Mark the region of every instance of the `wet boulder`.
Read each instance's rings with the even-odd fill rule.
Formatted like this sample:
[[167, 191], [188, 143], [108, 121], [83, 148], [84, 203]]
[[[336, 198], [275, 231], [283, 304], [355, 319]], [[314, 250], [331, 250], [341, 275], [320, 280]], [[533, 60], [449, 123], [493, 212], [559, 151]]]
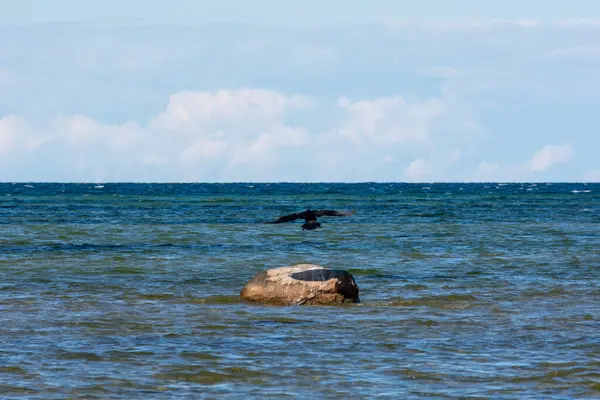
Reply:
[[244, 287], [241, 292], [241, 297], [246, 300], [265, 304], [282, 305], [318, 305], [352, 303], [359, 303], [359, 289], [352, 275], [346, 271], [330, 269], [315, 264], [298, 264], [293, 266], [289, 266], [263, 271], [254, 276]]

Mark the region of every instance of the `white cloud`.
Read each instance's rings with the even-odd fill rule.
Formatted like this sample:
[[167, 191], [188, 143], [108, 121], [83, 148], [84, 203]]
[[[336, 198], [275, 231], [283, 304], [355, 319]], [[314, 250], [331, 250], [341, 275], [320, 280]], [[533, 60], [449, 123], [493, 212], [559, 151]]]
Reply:
[[106, 147], [112, 150], [123, 151], [129, 151], [135, 148], [143, 137], [142, 127], [136, 122], [129, 122], [119, 125], [111, 125], [100, 123], [86, 116], [77, 115], [73, 116], [68, 116], [60, 115], [51, 120], [50, 130], [55, 133], [54, 140], [76, 148], [86, 146], [92, 146], [97, 149], [101, 149]]
[[[272, 165], [277, 158], [278, 149], [302, 146], [307, 138], [303, 129], [287, 125], [285, 119], [288, 112], [310, 108], [313, 102], [308, 97], [293, 95], [288, 96], [275, 91], [245, 88], [237, 90], [221, 90], [214, 92], [182, 92], [172, 95], [165, 111], [149, 122], [149, 130], [163, 142], [167, 136], [182, 149], [174, 150], [172, 157], [177, 157], [187, 165], [205, 166], [209, 163], [222, 166], [225, 172], [227, 169], [261, 167], [268, 164]], [[156, 152], [164, 153], [164, 149], [157, 148]]]
[[476, 180], [487, 180], [491, 178], [499, 171], [500, 167], [498, 163], [492, 163], [484, 161], [476, 166], [475, 174], [478, 179]]
[[384, 145], [407, 142], [417, 142], [426, 143], [430, 136], [432, 126], [445, 110], [444, 103], [438, 99], [427, 100], [422, 102], [407, 102], [400, 96], [394, 96], [375, 99], [352, 102], [345, 97], [338, 98], [338, 105], [348, 112], [348, 120], [339, 131], [339, 135], [361, 143], [369, 142]]
[[561, 145], [550, 145], [546, 146], [535, 153], [529, 163], [529, 167], [531, 171], [544, 171], [556, 164], [565, 163], [571, 160], [573, 156], [573, 150], [569, 142]]
[[238, 146], [230, 159], [230, 164], [235, 165], [239, 164], [260, 165], [262, 166], [267, 165], [276, 166], [279, 160], [278, 149], [289, 148], [296, 148], [301, 147], [307, 143], [309, 135], [303, 127], [293, 127], [280, 125], [272, 127], [269, 131], [260, 134], [253, 142], [246, 145]]
[[406, 178], [410, 181], [422, 181], [426, 180], [433, 174], [434, 170], [432, 165], [426, 160], [420, 158], [411, 162], [404, 170]]
[[386, 26], [390, 29], [395, 30], [422, 29], [438, 31], [457, 31], [515, 29], [552, 28], [570, 29], [593, 28], [600, 28], [600, 19], [588, 18], [576, 18], [545, 20], [530, 18], [504, 19], [490, 18], [475, 19], [444, 19], [438, 20], [416, 19], [387, 19]]
[[224, 126], [241, 126], [245, 128], [267, 125], [282, 118], [288, 110], [308, 108], [311, 104], [311, 100], [303, 96], [286, 96], [275, 91], [250, 89], [222, 90], [214, 92], [196, 92], [190, 91], [180, 92], [170, 96], [166, 111], [150, 122], [150, 127], [153, 129], [195, 134], [199, 129], [205, 131]]
[[572, 19], [567, 19], [555, 21], [553, 25], [562, 28], [596, 28], [600, 27], [600, 19], [588, 18], [570, 18]]
[[23, 152], [27, 153], [33, 151], [43, 143], [43, 139], [38, 135], [33, 135], [29, 134], [26, 120], [17, 116], [11, 115], [0, 118], [0, 154], [11, 152]]
[[533, 174], [546, 171], [553, 166], [566, 163], [572, 160], [574, 153], [573, 149], [570, 143], [566, 143], [559, 145], [548, 145], [535, 152], [529, 161], [518, 163], [505, 163], [484, 161], [478, 164], [471, 179], [478, 181], [491, 181], [514, 182], [520, 182], [533, 180]]
[[187, 148], [185, 148], [181, 154], [181, 158], [184, 163], [191, 164], [196, 164], [200, 161], [204, 161], [208, 159], [213, 159], [223, 154], [229, 145], [226, 141], [213, 140], [204, 138], [198, 138], [191, 143]]
[[[473, 19], [451, 20], [415, 20], [406, 19], [402, 20], [387, 20], [387, 27], [393, 30], [422, 29], [443, 31], [456, 30], [454, 31], [479, 30], [503, 29], [510, 28], [533, 28], [546, 25], [547, 24], [535, 19]], [[551, 24], [559, 23], [557, 20]]]
[[0, 119], [0, 153], [10, 150], [12, 146], [15, 139], [16, 133], [15, 125], [18, 123], [16, 117], [12, 116], [8, 116]]
[[58, 158], [90, 176], [109, 176], [118, 169], [123, 170], [157, 166], [168, 169], [175, 176], [183, 171], [184, 180], [209, 179], [211, 174], [227, 171], [231, 176], [242, 173], [257, 177], [259, 171], [275, 166], [281, 149], [301, 147], [308, 141], [308, 134], [304, 127], [296, 127], [286, 123], [287, 112], [310, 107], [311, 99], [301, 96], [288, 96], [275, 91], [247, 89], [210, 92], [180, 92], [171, 96], [165, 111], [154, 117], [145, 127], [134, 121], [118, 124], [104, 124], [86, 116], [78, 115], [71, 116], [59, 115], [52, 119], [45, 127], [37, 129], [20, 118], [11, 116], [0, 119], [0, 151], [17, 150], [11, 156], [13, 163], [18, 157], [19, 151], [35, 142], [40, 151], [48, 150], [50, 158]]
[[600, 57], [600, 42], [594, 43], [576, 46], [552, 50], [549, 55], [554, 57], [569, 58], [595, 58]]
[[[47, 123], [36, 126], [23, 120], [21, 125], [14, 127], [7, 120], [3, 123], [2, 148], [19, 148], [8, 158], [0, 159], [0, 165], [26, 165], [33, 160], [19, 157], [25, 147], [37, 152], [35, 163], [48, 162], [47, 172], [54, 171], [53, 180], [85, 180], [99, 177], [110, 180], [179, 180], [183, 181], [280, 180], [327, 180], [344, 181], [371, 180], [413, 180], [442, 179], [447, 170], [463, 161], [462, 145], [473, 142], [473, 117], [449, 88], [444, 88], [440, 98], [406, 100], [401, 94], [350, 101], [346, 96], [327, 103], [302, 95], [288, 94], [271, 90], [242, 88], [235, 90], [200, 91], [182, 91], [170, 95], [163, 110], [144, 121], [129, 121], [121, 123], [105, 123], [85, 115], [58, 114]], [[11, 179], [8, 169], [4, 168], [4, 179]]]
[[[158, 167], [167, 180], [191, 181], [214, 180], [334, 180], [341, 181], [374, 180], [443, 181], [448, 170], [461, 163], [472, 149], [460, 147], [465, 143], [462, 130], [468, 131], [469, 124], [451, 125], [449, 131], [443, 123], [457, 119], [471, 121], [472, 117], [461, 108], [455, 106], [452, 96], [436, 99], [407, 101], [400, 95], [353, 101], [341, 96], [336, 103], [315, 108], [312, 98], [273, 91], [245, 88], [210, 92], [182, 92], [171, 95], [165, 109], [145, 124], [133, 121], [117, 124], [106, 124], [84, 115], [58, 115], [43, 126], [36, 126], [19, 117], [9, 116], [0, 119], [0, 165], [9, 166], [27, 162], [27, 154], [36, 153], [35, 159], [49, 160], [49, 170], [56, 164], [63, 165], [64, 171], [57, 170], [55, 180], [73, 180], [66, 171], [76, 170], [83, 179], [132, 180], [156, 180], [153, 174]], [[475, 168], [475, 180], [524, 181], [533, 173], [546, 171], [555, 165], [571, 161], [574, 152], [570, 143], [548, 145], [536, 152], [528, 162], [511, 165], [484, 161]], [[322, 130], [309, 125], [310, 116], [303, 115], [304, 124], [299, 124], [293, 113], [315, 112], [327, 121]], [[596, 170], [585, 175], [591, 180], [597, 179]], [[4, 179], [10, 176], [3, 167]]]

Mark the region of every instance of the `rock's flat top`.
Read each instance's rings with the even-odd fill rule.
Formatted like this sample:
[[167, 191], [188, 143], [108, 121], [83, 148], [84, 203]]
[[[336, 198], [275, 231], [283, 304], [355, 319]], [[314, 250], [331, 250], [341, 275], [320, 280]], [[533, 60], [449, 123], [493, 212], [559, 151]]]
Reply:
[[247, 300], [269, 304], [291, 305], [308, 304], [337, 304], [350, 302], [359, 303], [359, 289], [350, 273], [343, 270], [334, 270], [313, 264], [298, 264], [293, 266], [288, 266], [267, 270], [259, 273], [250, 280], [241, 291], [241, 297]]

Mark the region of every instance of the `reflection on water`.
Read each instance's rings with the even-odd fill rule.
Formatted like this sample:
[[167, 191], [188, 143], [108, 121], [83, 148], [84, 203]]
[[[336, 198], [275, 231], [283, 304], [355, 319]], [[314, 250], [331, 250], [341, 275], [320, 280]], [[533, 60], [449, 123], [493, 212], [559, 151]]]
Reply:
[[[232, 396], [247, 398], [431, 398], [552, 399], [600, 397], [600, 185], [427, 185], [358, 184], [348, 185], [257, 184], [203, 185], [72, 185], [34, 184], [0, 184], [0, 392], [6, 398], [195, 398]], [[237, 295], [245, 283], [260, 270], [303, 262], [350, 270], [361, 290], [361, 303], [338, 306], [279, 307], [242, 302]], [[360, 211], [349, 218], [323, 218], [323, 230], [303, 233], [299, 224], [265, 225], [256, 222], [308, 206]]]

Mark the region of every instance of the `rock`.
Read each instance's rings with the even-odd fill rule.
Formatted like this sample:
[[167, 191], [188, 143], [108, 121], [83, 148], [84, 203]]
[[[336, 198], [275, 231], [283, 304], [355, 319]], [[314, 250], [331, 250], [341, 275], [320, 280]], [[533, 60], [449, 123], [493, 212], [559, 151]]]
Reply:
[[241, 297], [247, 300], [266, 304], [285, 305], [316, 305], [350, 303], [359, 303], [359, 289], [350, 273], [343, 270], [334, 270], [312, 264], [297, 264], [297, 265], [267, 270], [257, 274], [245, 285], [241, 292]]

